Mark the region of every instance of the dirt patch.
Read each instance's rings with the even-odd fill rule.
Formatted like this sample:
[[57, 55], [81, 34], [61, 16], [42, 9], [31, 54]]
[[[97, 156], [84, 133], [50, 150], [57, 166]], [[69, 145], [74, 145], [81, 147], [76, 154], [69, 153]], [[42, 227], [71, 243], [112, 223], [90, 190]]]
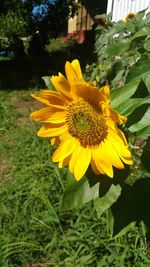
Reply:
[[15, 123], [21, 128], [23, 128], [27, 126], [31, 126], [33, 124], [33, 120], [30, 118], [30, 114], [34, 111], [41, 109], [45, 106], [41, 104], [41, 103], [32, 98], [29, 93], [28, 93], [20, 92], [22, 93], [17, 93], [17, 94], [12, 96], [10, 99], [11, 106], [12, 106], [14, 110], [14, 107], [17, 115], [17, 117]]
[[31, 112], [38, 110], [44, 107], [43, 106], [41, 103], [40, 103], [34, 100], [34, 98], [32, 101], [32, 97], [29, 96], [31, 95], [23, 94], [17, 94], [19, 95], [14, 95], [12, 96], [10, 101], [12, 106], [16, 109], [18, 116], [18, 118], [16, 120], [16, 124], [20, 127], [22, 128], [26, 126], [30, 126], [32, 123], [32, 119], [30, 117]]
[[3, 157], [0, 157], [0, 184], [4, 184], [3, 183], [9, 180], [10, 176], [10, 170], [11, 166], [10, 162], [7, 158]]
[[24, 128], [26, 126], [30, 126], [32, 123], [32, 121], [30, 117], [19, 117], [16, 122], [17, 124], [20, 128]]
[[14, 147], [16, 144], [16, 142], [9, 134], [5, 132], [1, 132], [0, 135], [1, 144], [2, 143], [4, 143], [12, 147]]
[[[35, 110], [37, 110], [44, 107], [43, 106], [41, 103], [40, 103], [31, 98], [31, 99], [25, 95], [19, 95], [17, 96], [13, 96], [11, 97], [11, 101], [10, 101], [12, 106], [16, 108], [20, 113], [24, 113], [26, 114], [27, 112], [31, 112]], [[23, 99], [23, 97], [27, 97], [27, 99]]]

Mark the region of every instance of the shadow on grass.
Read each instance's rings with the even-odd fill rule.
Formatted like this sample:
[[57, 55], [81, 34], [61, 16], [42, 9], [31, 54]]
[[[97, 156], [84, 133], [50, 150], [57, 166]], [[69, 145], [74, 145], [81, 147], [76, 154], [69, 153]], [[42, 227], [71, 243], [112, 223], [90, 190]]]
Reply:
[[55, 62], [58, 62], [58, 66], [59, 65], [63, 64], [63, 60], [64, 56], [62, 55], [57, 55], [57, 58], [52, 58], [54, 57], [42, 55], [44, 56], [39, 56], [36, 58], [30, 58], [26, 57], [18, 59], [11, 60], [9, 61], [1, 61], [0, 64], [0, 88], [11, 90], [16, 89], [22, 89], [39, 87], [43, 87], [45, 86], [43, 80], [42, 82], [41, 76], [51, 75], [56, 73], [55, 72], [57, 71], [57, 67]]
[[8, 90], [19, 89], [19, 90], [23, 89], [32, 88], [44, 88], [45, 84], [41, 78], [43, 76], [48, 76], [55, 75], [59, 72], [64, 73], [64, 67], [66, 60], [70, 61], [76, 58], [79, 59], [83, 71], [85, 66], [85, 65], [93, 62], [95, 56], [93, 52], [94, 48], [94, 42], [92, 39], [88, 38], [84, 44], [80, 45], [78, 44], [70, 48], [54, 52], [50, 54], [43, 54], [33, 58], [26, 57], [10, 60], [0, 61], [0, 88]]

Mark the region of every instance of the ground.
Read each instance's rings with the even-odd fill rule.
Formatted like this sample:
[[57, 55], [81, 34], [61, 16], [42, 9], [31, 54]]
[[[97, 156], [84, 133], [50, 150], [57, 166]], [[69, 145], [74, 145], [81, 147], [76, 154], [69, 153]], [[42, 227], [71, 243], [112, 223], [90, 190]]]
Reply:
[[59, 170], [55, 164], [50, 161], [53, 150], [50, 146], [49, 140], [37, 137], [36, 133], [40, 126], [30, 118], [30, 113], [35, 110], [41, 107], [30, 95], [36, 89], [29, 89], [27, 90], [3, 90], [0, 92], [1, 104], [1, 122], [0, 133], [1, 141], [0, 148], [1, 156], [0, 160], [1, 168], [0, 191], [1, 196], [0, 205], [0, 219], [1, 217], [0, 236], [1, 241], [0, 248], [0, 266], [7, 267], [45, 267], [49, 266], [62, 267], [80, 266], [99, 267], [107, 266], [124, 267], [128, 266], [139, 267], [150, 261], [148, 239], [145, 227], [143, 223], [131, 226], [127, 232], [118, 238], [112, 238], [108, 223], [109, 214], [105, 213], [101, 218], [98, 218], [94, 209], [92, 203], [87, 204], [82, 209], [64, 212], [62, 208], [64, 187], [65, 183], [67, 170]]

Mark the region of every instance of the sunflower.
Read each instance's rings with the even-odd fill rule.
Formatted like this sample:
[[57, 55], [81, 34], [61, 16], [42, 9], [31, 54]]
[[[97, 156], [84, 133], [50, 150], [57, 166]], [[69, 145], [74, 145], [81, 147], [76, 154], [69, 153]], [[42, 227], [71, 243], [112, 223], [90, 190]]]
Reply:
[[136, 16], [136, 13], [129, 13], [124, 19], [125, 23], [128, 23], [128, 21]]
[[122, 131], [116, 125], [126, 123], [126, 117], [122, 116], [111, 108], [110, 103], [110, 89], [108, 85], [104, 86], [99, 89], [91, 84], [83, 80], [82, 74], [79, 62], [76, 58], [70, 63], [66, 61], [65, 68], [66, 78], [60, 73], [56, 76], [52, 76], [51, 80], [57, 91], [47, 90], [42, 90], [38, 95], [32, 94], [35, 99], [46, 105], [46, 107], [31, 114], [32, 118], [45, 123], [38, 132], [37, 135], [41, 137], [51, 137], [51, 144], [58, 144], [58, 146], [52, 157], [52, 162], [58, 162], [60, 168], [69, 165], [70, 172], [74, 174], [76, 180], [81, 180], [90, 164], [93, 170], [97, 174], [104, 174], [112, 178], [113, 176], [113, 166], [119, 169], [124, 169], [124, 164], [132, 164], [131, 156], [126, 139]]

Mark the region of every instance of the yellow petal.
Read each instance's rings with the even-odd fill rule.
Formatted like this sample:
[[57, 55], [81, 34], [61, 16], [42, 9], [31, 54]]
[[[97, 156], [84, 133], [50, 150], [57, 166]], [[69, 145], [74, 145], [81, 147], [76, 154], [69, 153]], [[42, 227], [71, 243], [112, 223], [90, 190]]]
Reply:
[[123, 132], [119, 129], [117, 128], [115, 122], [114, 124], [112, 120], [112, 124], [109, 120], [109, 123], [107, 119], [107, 125], [109, 126], [108, 129], [108, 134], [109, 132], [111, 136], [115, 138], [113, 139], [117, 139], [119, 143], [120, 142], [124, 144], [124, 145], [128, 147], [127, 141], [125, 136]]
[[36, 120], [45, 122], [56, 123], [65, 123], [65, 120], [66, 112], [61, 110], [59, 112], [58, 109], [51, 107], [50, 108], [46, 108], [36, 111], [31, 114], [31, 117]]
[[117, 112], [114, 110], [110, 108], [110, 115], [113, 121], [117, 122], [121, 124], [122, 124], [126, 123], [127, 119], [126, 117], [121, 115]]
[[92, 157], [91, 162], [91, 166], [95, 174], [99, 175], [100, 173], [100, 172], [97, 168], [94, 160], [93, 159]]
[[104, 147], [102, 148], [104, 148], [107, 159], [110, 161], [113, 166], [119, 169], [124, 169], [124, 165], [120, 159], [119, 155], [112, 145], [109, 141], [108, 137], [104, 142], [103, 145]]
[[66, 62], [65, 67], [66, 76], [68, 81], [70, 85], [71, 86], [78, 82], [80, 82], [81, 79], [79, 78], [77, 74], [75, 69], [73, 67], [70, 62]]
[[83, 79], [80, 65], [79, 61], [76, 59], [72, 61], [71, 64], [71, 65], [75, 71], [77, 76], [81, 79]]
[[58, 167], [61, 168], [62, 168], [68, 165], [70, 161], [71, 157], [71, 155], [68, 156], [68, 157], [59, 162], [59, 163]]
[[59, 144], [60, 142], [60, 141], [59, 137], [53, 137], [55, 138], [51, 138], [51, 145]]
[[47, 89], [45, 93], [43, 89], [41, 93], [36, 95], [35, 94], [31, 94], [33, 95], [31, 96], [40, 102], [46, 105], [61, 109], [66, 109], [66, 108], [68, 104], [64, 98], [63, 100], [63, 97], [56, 92], [51, 92], [47, 93], [48, 90]]
[[40, 97], [39, 95], [32, 94], [30, 95], [38, 101], [41, 102], [41, 103], [49, 106], [50, 105], [48, 100], [43, 98], [44, 97]]
[[131, 156], [127, 158], [128, 157], [121, 156], [122, 161], [126, 164], [130, 165], [134, 164], [133, 163]]
[[42, 109], [41, 109], [37, 111], [31, 113], [30, 117], [31, 115], [31, 119], [32, 118], [39, 121], [43, 121], [43, 122], [47, 120], [52, 113], [51, 107], [46, 108]]
[[52, 161], [55, 162], [61, 162], [72, 153], [77, 145], [78, 141], [78, 140], [68, 135], [68, 140], [67, 140], [63, 142], [61, 142], [61, 143], [57, 149], [54, 153], [52, 157]]
[[101, 96], [101, 100], [106, 102], [108, 104], [110, 101], [110, 89], [109, 85], [104, 85], [106, 86], [101, 87], [99, 90]]
[[49, 117], [50, 118], [47, 118], [46, 122], [52, 123], [55, 124], [65, 123], [66, 121], [66, 117], [65, 119], [66, 114], [66, 110], [65, 112], [58, 112], [56, 111], [52, 113]]
[[82, 83], [77, 83], [72, 86], [74, 91], [77, 96], [82, 98], [86, 101], [90, 103], [95, 106], [98, 105], [100, 98], [99, 90], [95, 87], [88, 84], [83, 83], [81, 82]]
[[128, 144], [126, 138], [124, 134], [121, 130], [117, 128], [116, 130], [118, 135], [119, 135], [123, 142], [124, 142], [125, 146], [129, 147], [128, 146]]
[[[106, 102], [102, 101], [100, 101], [98, 107], [99, 105], [100, 111], [101, 111], [103, 115], [107, 116], [109, 119], [110, 115], [110, 107]], [[113, 123], [114, 125], [114, 120]]]
[[93, 149], [92, 152], [92, 157], [95, 163], [96, 167], [99, 171], [100, 173], [108, 175], [111, 178], [113, 178], [113, 171], [112, 164], [107, 157], [106, 151], [104, 149], [104, 145], [101, 143], [98, 148]]
[[131, 158], [131, 153], [128, 148], [129, 147], [125, 146], [123, 140], [117, 135], [112, 132], [111, 132], [108, 137], [109, 139], [109, 141], [120, 156], [120, 157], [124, 156], [123, 157]]
[[47, 124], [43, 126], [42, 126], [40, 130], [38, 131], [37, 135], [41, 137], [54, 137], [59, 136], [66, 132], [67, 130], [67, 129], [66, 125], [62, 124], [57, 125], [53, 124]]
[[72, 155], [69, 165], [70, 172], [73, 172], [77, 181], [81, 179], [84, 175], [90, 163], [91, 159], [91, 150], [89, 148], [85, 148], [78, 144]]
[[52, 76], [51, 80], [53, 84], [57, 90], [58, 91], [60, 92], [63, 97], [66, 97], [64, 98], [69, 101], [74, 98], [73, 97], [72, 95], [70, 86], [66, 78], [60, 73], [59, 72], [59, 76]]

